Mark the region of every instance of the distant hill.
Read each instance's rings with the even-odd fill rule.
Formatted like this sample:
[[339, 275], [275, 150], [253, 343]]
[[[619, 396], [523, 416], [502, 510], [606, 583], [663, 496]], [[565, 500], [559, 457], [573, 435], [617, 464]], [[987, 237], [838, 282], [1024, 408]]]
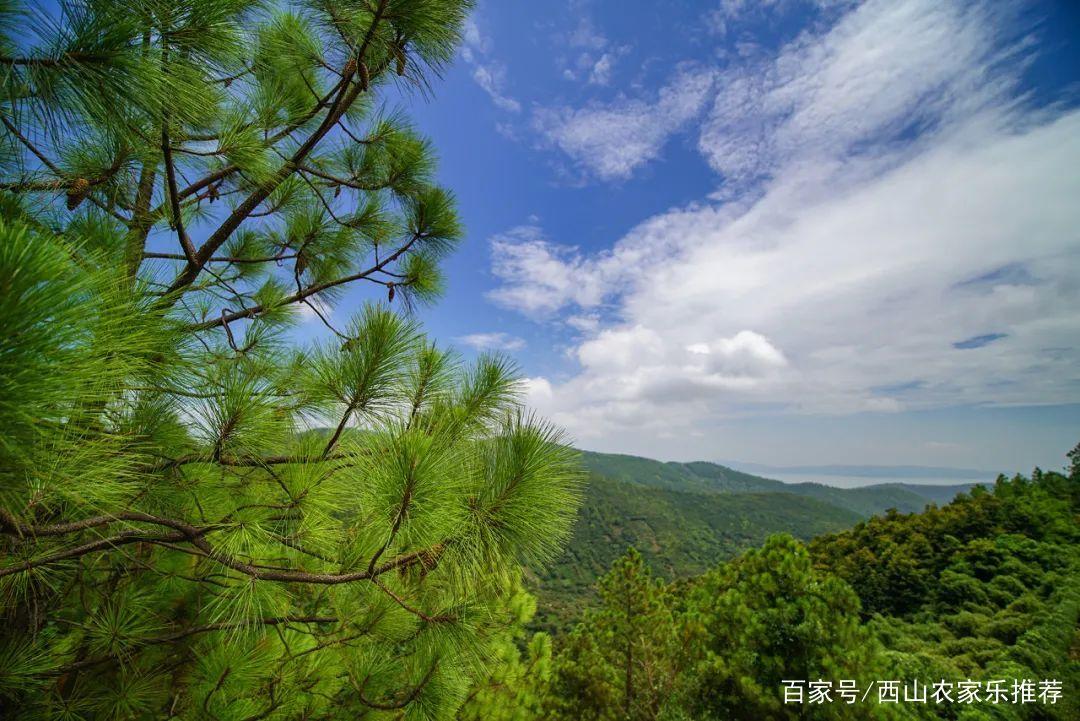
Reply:
[[751, 474], [709, 462], [663, 462], [636, 456], [583, 452], [583, 461], [590, 471], [602, 476], [635, 484], [680, 491], [715, 493], [748, 493], [779, 492], [812, 497], [852, 511], [865, 517], [882, 513], [891, 508], [904, 512], [917, 512], [923, 510], [927, 503], [946, 504], [959, 493], [969, 491], [973, 484], [961, 484], [954, 486], [924, 486], [916, 484], [887, 483], [855, 488], [837, 488], [818, 483], [787, 483]]
[[785, 532], [802, 539], [849, 528], [859, 521], [892, 508], [905, 513], [923, 510], [928, 503], [944, 504], [973, 485], [935, 486], [893, 483], [846, 489], [815, 483], [791, 484], [750, 474], [709, 462], [675, 463], [625, 455], [583, 452], [582, 460], [591, 473], [570, 544], [559, 562], [535, 579], [540, 602], [537, 626], [555, 629], [574, 616], [595, 581], [630, 545], [638, 549], [661, 576], [670, 579], [695, 575], [745, 549], [758, 546], [771, 534]]
[[997, 472], [967, 468], [912, 465], [849, 465], [841, 464], [786, 466], [777, 466], [739, 462], [724, 461], [725, 464], [738, 468], [745, 472], [766, 475], [813, 475], [891, 479], [903, 478], [918, 479], [955, 479], [959, 481], [981, 481], [986, 482], [997, 477]]
[[540, 603], [537, 626], [552, 629], [573, 617], [595, 582], [630, 545], [640, 550], [657, 573], [669, 579], [698, 574], [720, 561], [761, 543], [771, 534], [784, 531], [803, 539], [851, 527], [863, 517], [859, 514], [816, 499], [778, 492], [746, 492], [724, 493], [696, 491], [686, 492], [610, 478], [591, 473], [570, 544], [559, 561], [536, 579]]

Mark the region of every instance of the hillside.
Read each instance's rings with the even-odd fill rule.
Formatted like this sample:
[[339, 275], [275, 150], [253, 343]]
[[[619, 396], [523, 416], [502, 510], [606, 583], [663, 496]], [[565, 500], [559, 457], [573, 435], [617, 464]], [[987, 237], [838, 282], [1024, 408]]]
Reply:
[[591, 473], [569, 546], [554, 566], [533, 581], [541, 603], [536, 625], [551, 628], [564, 624], [591, 593], [593, 584], [629, 546], [637, 548], [656, 572], [664, 578], [673, 579], [702, 573], [718, 561], [760, 544], [771, 534], [785, 532], [802, 539], [849, 528], [868, 517], [893, 509], [906, 513], [922, 511], [928, 503], [943, 504], [972, 486], [922, 486], [894, 483], [845, 490], [815, 483], [787, 484], [707, 462], [663, 462], [636, 456], [583, 452], [581, 458]]
[[772, 491], [751, 491], [731, 493], [685, 492], [591, 474], [569, 547], [553, 567], [539, 576], [536, 590], [541, 602], [536, 625], [547, 628], [558, 626], [574, 615], [595, 582], [628, 547], [636, 547], [660, 576], [671, 579], [697, 574], [741, 551], [761, 544], [771, 534], [784, 531], [803, 539], [851, 527], [863, 518], [860, 514], [816, 499]]
[[[1075, 521], [1080, 493], [1080, 470], [1075, 463], [1069, 475], [1037, 472], [1030, 478], [1005, 479], [918, 514], [886, 514], [804, 544], [782, 534], [696, 576], [659, 584], [643, 553], [627, 552], [597, 582], [598, 592], [582, 604], [573, 628], [555, 640], [551, 679], [535, 687], [544, 696], [538, 717], [546, 721], [692, 719], [775, 720], [834, 719], [1061, 721], [1080, 718], [1080, 703], [1071, 691], [1080, 681], [1080, 528]], [[832, 706], [791, 705], [778, 690], [793, 679], [855, 678], [855, 688], [866, 686], [871, 702], [835, 700]], [[881, 705], [883, 679], [942, 679], [939, 688], [952, 692], [928, 701]], [[970, 701], [958, 699], [959, 684], [947, 679], [1011, 679], [969, 685], [985, 694]], [[1011, 703], [1012, 684], [1033, 690], [1027, 703]], [[604, 713], [609, 708], [625, 709], [631, 702], [650, 712], [627, 716]], [[897, 685], [915, 697], [931, 683], [899, 681]], [[988, 701], [995, 687], [1006, 695]]]
[[927, 503], [946, 504], [959, 493], [969, 490], [973, 484], [950, 486], [922, 486], [914, 484], [886, 483], [856, 488], [837, 488], [817, 483], [787, 483], [754, 475], [709, 462], [663, 462], [636, 456], [583, 452], [583, 461], [592, 473], [625, 482], [670, 490], [715, 493], [750, 493], [777, 492], [806, 496], [835, 505], [866, 517], [881, 513], [891, 508], [905, 513], [922, 511]]

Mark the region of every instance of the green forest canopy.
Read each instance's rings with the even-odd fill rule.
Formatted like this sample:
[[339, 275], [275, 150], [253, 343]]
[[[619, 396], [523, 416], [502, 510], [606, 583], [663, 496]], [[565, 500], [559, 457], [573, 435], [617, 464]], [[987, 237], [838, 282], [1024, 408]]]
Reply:
[[[991, 491], [978, 487], [946, 506], [915, 514], [890, 513], [803, 544], [783, 534], [694, 578], [669, 582], [658, 580], [635, 549], [620, 558], [598, 584], [596, 600], [566, 633], [557, 634], [552, 653], [543, 632], [503, 667], [515, 681], [492, 684], [491, 695], [505, 688], [504, 703], [471, 701], [469, 718], [598, 720], [737, 719], [1074, 719], [1080, 714], [1080, 571], [1080, 446], [1069, 475], [1036, 471], [1032, 478], [1000, 479]], [[924, 703], [878, 703], [883, 681], [895, 681], [897, 689], [941, 685], [949, 696]], [[832, 703], [784, 703], [784, 681], [830, 682]], [[970, 679], [982, 690], [977, 702], [965, 703], [957, 688]], [[835, 689], [846, 679], [860, 692], [847, 704]], [[1013, 687], [1028, 682], [1030, 698]], [[1003, 696], [987, 695], [986, 688], [1003, 688]]]

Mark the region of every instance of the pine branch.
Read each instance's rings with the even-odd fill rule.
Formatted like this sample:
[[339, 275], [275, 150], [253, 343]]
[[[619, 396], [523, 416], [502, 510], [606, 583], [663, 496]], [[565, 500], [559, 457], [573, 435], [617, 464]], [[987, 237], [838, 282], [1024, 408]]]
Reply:
[[[138, 641], [124, 652], [129, 653], [151, 646], [176, 643], [194, 636], [212, 632], [240, 629], [252, 626], [273, 626], [297, 623], [312, 624], [335, 624], [339, 622], [338, 617], [320, 616], [287, 616], [236, 622], [221, 622], [202, 625], [164, 636]], [[46, 675], [62, 675], [117, 659], [119, 654], [105, 654], [96, 657], [73, 662], [50, 671]]]
[[360, 94], [368, 90], [367, 83], [351, 83], [378, 26], [383, 18], [388, 0], [380, 0], [372, 21], [356, 56], [358, 60], [342, 72], [341, 88], [322, 123], [304, 142], [272, 177], [252, 192], [208, 238], [196, 254], [194, 262], [189, 262], [186, 268], [178, 275], [169, 288], [170, 293], [181, 291], [192, 283], [209, 260], [255, 208], [265, 200], [282, 182], [296, 171], [307, 157], [337, 123]]
[[358, 697], [363, 704], [371, 708], [379, 710], [396, 710], [403, 709], [415, 700], [431, 680], [439, 663], [435, 661], [418, 685], [402, 698], [395, 701], [374, 701], [367, 698], [364, 694], [364, 686], [366, 686], [366, 681], [358, 687], [356, 689]]
[[[386, 267], [404, 254], [417, 242], [421, 239], [421, 235], [415, 234], [392, 254], [374, 265], [357, 273], [310, 286], [303, 290], [287, 297], [279, 303], [278, 307], [295, 303], [334, 287], [354, 282], [360, 280], [369, 280], [372, 275], [377, 272], [383, 272]], [[206, 321], [190, 326], [194, 330], [208, 330], [236, 320], [247, 318], [254, 318], [265, 312], [267, 308], [263, 304], [258, 304], [244, 311], [233, 312], [221, 318]], [[405, 285], [401, 283], [394, 285]]]
[[177, 187], [176, 178], [168, 129], [168, 116], [162, 119], [161, 142], [166, 178], [166, 194], [170, 204], [172, 217], [179, 243], [189, 264], [196, 263], [196, 250], [189, 236], [185, 231]]
[[428, 623], [446, 623], [456, 621], [456, 617], [448, 614], [444, 614], [436, 616], [429, 615], [411, 606], [400, 596], [391, 590], [376, 577], [372, 577], [370, 581], [396, 602], [400, 607]]
[[121, 532], [114, 536], [101, 539], [43, 557], [10, 566], [0, 568], [0, 577], [26, 572], [44, 566], [98, 552], [111, 550], [118, 546], [141, 542], [177, 542], [188, 540], [187, 534], [180, 533], [161, 535], [149, 535], [142, 531], [131, 530]]
[[[0, 113], [0, 120], [10, 133], [51, 171], [60, 179], [62, 179], [69, 190], [69, 209], [73, 209], [71, 202], [73, 198], [77, 199], [76, 205], [84, 199], [88, 199], [99, 208], [120, 221], [125, 225], [129, 224], [129, 219], [118, 213], [91, 195], [89, 191], [92, 185], [101, 183], [108, 179], [108, 175], [98, 178], [96, 184], [85, 178], [69, 179], [59, 166], [54, 163], [4, 115]], [[121, 163], [117, 163], [118, 170]]]
[[[223, 256], [213, 257], [208, 260], [208, 263], [248, 264], [278, 262], [297, 258], [297, 254], [284, 254], [266, 257], [260, 257], [250, 258]], [[148, 259], [187, 260], [186, 256], [182, 254], [165, 253], [155, 252], [144, 252], [141, 257]]]
[[332, 585], [372, 579], [390, 571], [424, 562], [445, 545], [402, 555], [374, 569], [344, 573], [314, 573], [290, 569], [275, 569], [242, 561], [213, 547], [205, 538], [206, 534], [222, 528], [219, 524], [199, 528], [184, 521], [156, 516], [139, 512], [125, 512], [109, 516], [99, 516], [72, 523], [38, 527], [20, 523], [10, 512], [3, 510], [0, 520], [8, 530], [8, 535], [27, 537], [64, 535], [125, 521], [147, 523], [173, 529], [178, 533], [161, 536], [148, 536], [145, 531], [132, 530], [119, 532], [116, 536], [95, 541], [38, 559], [11, 566], [0, 568], [0, 577], [24, 572], [42, 566], [108, 549], [112, 546], [142, 541], [150, 542], [189, 543], [210, 560], [258, 580], [321, 585]]

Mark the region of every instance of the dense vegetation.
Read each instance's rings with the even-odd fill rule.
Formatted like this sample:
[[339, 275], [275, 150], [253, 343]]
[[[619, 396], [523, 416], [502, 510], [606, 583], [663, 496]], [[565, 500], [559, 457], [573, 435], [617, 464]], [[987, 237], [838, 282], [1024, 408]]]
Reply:
[[[492, 356], [468, 366], [424, 337], [399, 308], [435, 298], [441, 286], [439, 263], [463, 236], [451, 193], [435, 184], [433, 150], [400, 116], [379, 111], [377, 97], [391, 86], [421, 88], [452, 57], [470, 3], [466, 0], [336, 0], [277, 4], [245, 0], [64, 0], [32, 6], [0, 2], [0, 440], [0, 717], [7, 719], [450, 719], [512, 640], [513, 620], [520, 618], [519, 569], [552, 559], [569, 531], [580, 475], [574, 455], [551, 428], [523, 413], [511, 364]], [[289, 333], [302, 308], [325, 326], [327, 341], [299, 347]], [[331, 312], [344, 287], [359, 283], [374, 290], [379, 301]]]
[[872, 515], [890, 510], [918, 511], [937, 499], [952, 500], [959, 492], [973, 488], [971, 484], [948, 487], [886, 484], [844, 490], [815, 483], [789, 484], [741, 472], [711, 463], [669, 463], [633, 456], [584, 452], [581, 458], [591, 473], [567, 549], [553, 566], [540, 572], [532, 585], [540, 600], [535, 626], [550, 631], [565, 625], [592, 596], [595, 583], [628, 548], [635, 548], [658, 576], [668, 580], [702, 574], [720, 561], [762, 544], [771, 533], [786, 533], [805, 541], [824, 533], [846, 529]]
[[[596, 599], [569, 630], [556, 636], [554, 654], [542, 673], [522, 679], [515, 692], [541, 710], [518, 718], [591, 720], [864, 718], [1029, 719], [1074, 719], [1080, 712], [1076, 692], [1080, 674], [1080, 446], [1069, 475], [1036, 471], [1031, 478], [1000, 479], [991, 490], [978, 487], [946, 506], [915, 514], [887, 513], [838, 534], [820, 536], [807, 545], [783, 535], [691, 579], [668, 582], [655, 578], [643, 554], [631, 549], [598, 581]], [[1028, 703], [961, 702], [955, 692], [940, 703], [877, 703], [880, 680], [932, 683], [1001, 679], [1011, 700], [1013, 681], [1061, 681], [1063, 696], [1052, 705], [1034, 693]], [[855, 681], [859, 690], [874, 689], [869, 700], [848, 704], [836, 698], [828, 704], [784, 704], [782, 682], [789, 679]]]
[[634, 456], [585, 452], [582, 461], [595, 474], [627, 483], [683, 492], [714, 493], [787, 493], [812, 498], [866, 517], [892, 509], [902, 512], [919, 512], [928, 502], [949, 503], [959, 492], [969, 490], [974, 484], [962, 484], [943, 486], [885, 483], [855, 488], [838, 488], [814, 482], [787, 483], [754, 475], [709, 462], [668, 463]]
[[667, 580], [701, 574], [719, 562], [763, 543], [768, 536], [784, 530], [801, 539], [848, 528], [863, 518], [859, 515], [815, 499], [777, 492], [724, 494], [682, 492], [617, 481], [595, 474], [590, 475], [568, 547], [554, 565], [540, 571], [534, 584], [540, 603], [536, 626], [555, 631], [577, 615], [582, 603], [588, 601], [598, 580], [628, 548], [635, 548], [658, 574]]

